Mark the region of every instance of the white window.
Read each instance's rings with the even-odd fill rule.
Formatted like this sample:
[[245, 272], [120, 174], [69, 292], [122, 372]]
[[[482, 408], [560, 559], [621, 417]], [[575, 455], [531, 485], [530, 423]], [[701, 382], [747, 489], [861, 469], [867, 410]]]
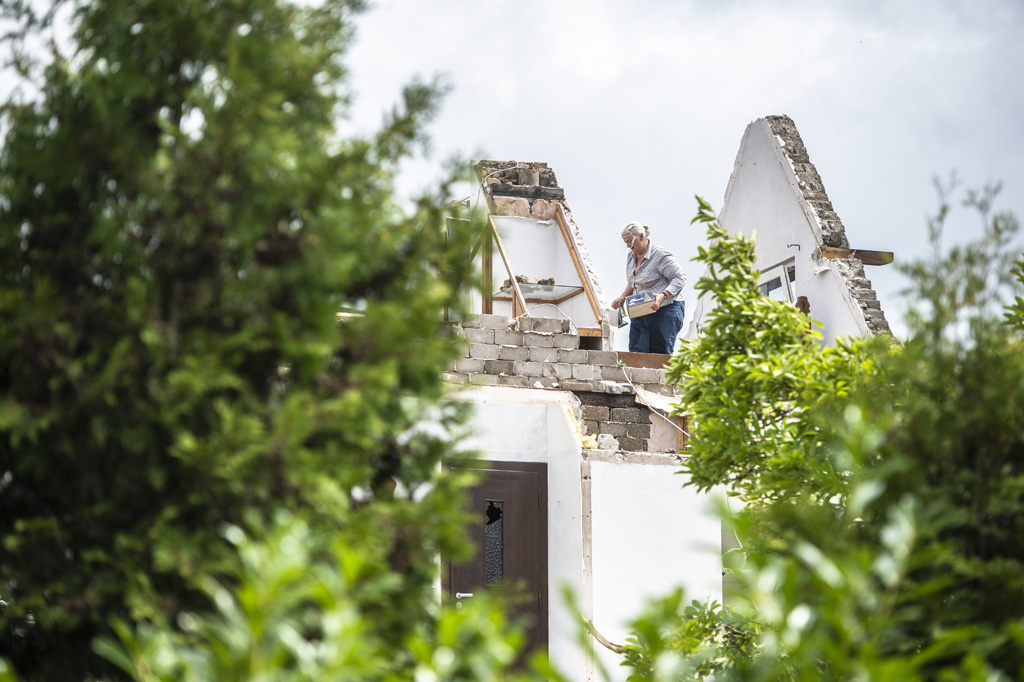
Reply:
[[795, 303], [796, 299], [795, 284], [795, 265], [791, 260], [762, 271], [759, 286], [760, 291], [765, 295], [777, 300]]

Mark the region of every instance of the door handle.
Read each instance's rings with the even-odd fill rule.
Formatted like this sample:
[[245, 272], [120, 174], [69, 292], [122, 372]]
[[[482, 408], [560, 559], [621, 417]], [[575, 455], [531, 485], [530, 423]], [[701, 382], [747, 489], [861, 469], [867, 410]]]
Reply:
[[458, 599], [473, 597], [473, 593], [468, 593], [456, 592], [455, 594], [455, 598]]

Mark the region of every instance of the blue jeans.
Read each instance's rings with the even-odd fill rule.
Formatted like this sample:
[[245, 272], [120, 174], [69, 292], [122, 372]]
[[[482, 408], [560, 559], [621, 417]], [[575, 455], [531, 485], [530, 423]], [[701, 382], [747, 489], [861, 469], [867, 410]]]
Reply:
[[656, 313], [630, 320], [629, 352], [672, 354], [674, 350], [675, 340], [682, 326], [684, 318], [685, 306], [683, 301], [676, 301], [670, 304], [664, 304]]

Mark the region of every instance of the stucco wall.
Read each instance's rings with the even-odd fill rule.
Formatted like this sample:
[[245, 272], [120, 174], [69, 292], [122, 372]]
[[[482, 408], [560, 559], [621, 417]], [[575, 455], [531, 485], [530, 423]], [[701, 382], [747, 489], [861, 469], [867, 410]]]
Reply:
[[[820, 257], [818, 250], [821, 232], [813, 211], [803, 200], [797, 177], [789, 160], [766, 122], [761, 118], [749, 125], [743, 137], [720, 217], [720, 224], [734, 234], [753, 235], [756, 244], [757, 266], [764, 272], [770, 268], [789, 261], [796, 267], [795, 296], [807, 296], [811, 307], [811, 318], [821, 322], [822, 343], [829, 346], [837, 336], [865, 335], [869, 332], [862, 313], [836, 263]], [[686, 336], [694, 339], [713, 304], [702, 298], [695, 307], [695, 313]]]
[[[721, 524], [715, 509], [713, 496], [682, 487], [686, 480], [673, 458], [637, 457], [637, 461], [595, 461], [591, 462], [592, 504], [593, 622], [599, 631], [612, 642], [623, 644], [629, 634], [628, 623], [637, 616], [646, 600], [664, 596], [680, 585], [684, 588], [687, 600], [722, 599]], [[625, 679], [624, 670], [617, 668], [622, 658], [599, 646], [600, 656], [613, 675], [613, 679]]]
[[[626, 639], [628, 621], [639, 613], [645, 599], [665, 593], [682, 584], [691, 598], [721, 598], [721, 555], [720, 526], [711, 497], [682, 489], [683, 480], [675, 456], [580, 449], [579, 400], [569, 392], [520, 388], [482, 387], [461, 392], [457, 398], [474, 403], [473, 438], [466, 444], [482, 452], [487, 460], [541, 462], [548, 464], [549, 598], [550, 655], [555, 665], [572, 679], [593, 679], [593, 666], [579, 645], [579, 617], [561, 599], [561, 588], [568, 586], [604, 636], [620, 643]], [[614, 680], [626, 678], [618, 656], [596, 645]]]

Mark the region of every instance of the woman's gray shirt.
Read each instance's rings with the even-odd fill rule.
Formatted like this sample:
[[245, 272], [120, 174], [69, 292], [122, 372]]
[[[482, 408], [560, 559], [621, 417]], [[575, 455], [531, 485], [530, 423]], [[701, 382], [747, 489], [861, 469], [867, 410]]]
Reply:
[[669, 300], [674, 301], [679, 296], [686, 281], [686, 276], [679, 264], [669, 251], [652, 243], [649, 247], [646, 256], [638, 268], [636, 264], [636, 255], [631, 251], [627, 254], [626, 273], [627, 282], [633, 287], [634, 294], [645, 293], [659, 293], [666, 290], [669, 294]]

